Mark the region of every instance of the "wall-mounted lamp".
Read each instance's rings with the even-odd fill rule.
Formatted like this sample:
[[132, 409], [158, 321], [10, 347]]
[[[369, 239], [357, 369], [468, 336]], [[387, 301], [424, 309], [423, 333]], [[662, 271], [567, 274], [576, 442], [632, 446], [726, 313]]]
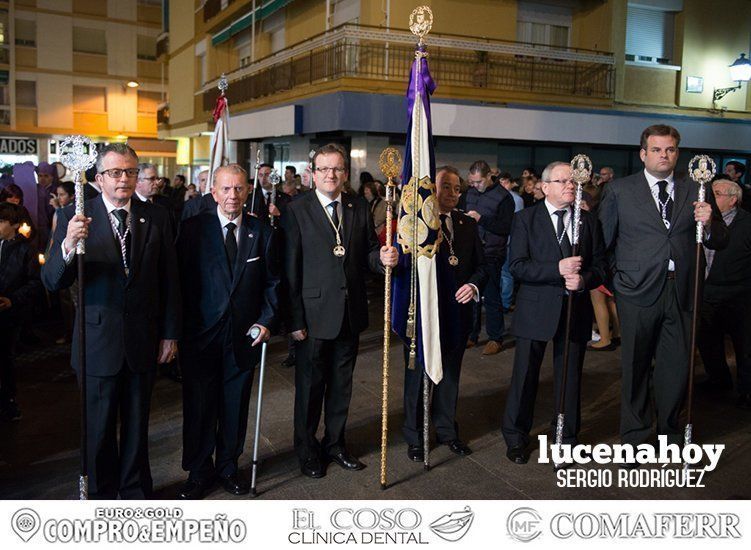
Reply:
[[743, 82], [748, 82], [751, 78], [751, 61], [747, 59], [745, 54], [741, 53], [739, 58], [734, 61], [729, 67], [731, 80], [733, 80], [737, 82], [736, 86], [724, 88], [714, 88], [713, 102], [717, 102], [730, 92], [733, 92], [741, 88]]

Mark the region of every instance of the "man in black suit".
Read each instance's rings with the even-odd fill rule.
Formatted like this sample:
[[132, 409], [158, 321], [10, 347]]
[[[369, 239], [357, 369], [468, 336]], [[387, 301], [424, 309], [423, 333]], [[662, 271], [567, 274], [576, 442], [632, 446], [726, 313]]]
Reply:
[[166, 197], [158, 193], [158, 178], [156, 165], [149, 163], [139, 163], [138, 167], [139, 171], [135, 191], [135, 196], [143, 202], [154, 204], [165, 209], [167, 213], [173, 235], [176, 234], [177, 229], [174, 211], [170, 200]]
[[[217, 205], [213, 211], [206, 210], [182, 222], [177, 244], [185, 318], [182, 347], [184, 427], [183, 469], [190, 474], [179, 495], [183, 499], [201, 499], [218, 475], [225, 490], [234, 495], [247, 494], [249, 486], [238, 477], [238, 460], [242, 452], [246, 434], [253, 368], [260, 359], [260, 344], [268, 340], [278, 312], [278, 288], [280, 279], [277, 252], [271, 227], [242, 210], [249, 191], [246, 172], [235, 163], [216, 170], [212, 194]], [[253, 325], [262, 331], [257, 338], [248, 340], [247, 334]]]
[[738, 184], [728, 179], [719, 179], [711, 185], [719, 209], [728, 228], [729, 236], [727, 248], [719, 251], [705, 250], [707, 264], [699, 333], [697, 342], [708, 378], [702, 385], [706, 389], [729, 389], [733, 386], [725, 352], [725, 334], [730, 335], [735, 353], [737, 369], [737, 389], [739, 394], [737, 406], [744, 409], [751, 409], [751, 214], [740, 208], [742, 190]]
[[[456, 413], [462, 360], [473, 322], [473, 303], [478, 301], [487, 280], [484, 264], [483, 246], [477, 228], [477, 222], [471, 217], [455, 209], [461, 194], [460, 174], [453, 166], [443, 166], [436, 171], [436, 197], [440, 213], [442, 240], [437, 258], [440, 265], [437, 280], [439, 294], [447, 298], [439, 307], [439, 321], [441, 337], [442, 379], [433, 389], [431, 417], [439, 444], [446, 444], [452, 452], [460, 456], [467, 456], [472, 453], [471, 448], [459, 439]], [[405, 421], [403, 430], [408, 446], [408, 459], [418, 462], [424, 461], [424, 452], [422, 432], [423, 414], [422, 389], [424, 369], [405, 369], [404, 399]], [[405, 366], [408, 360], [409, 347], [405, 345]]]
[[[347, 451], [344, 435], [352, 388], [352, 377], [359, 344], [359, 334], [368, 326], [368, 307], [365, 286], [365, 270], [381, 272], [382, 264], [396, 266], [397, 252], [393, 247], [382, 249], [379, 256], [379, 245], [368, 206], [364, 200], [341, 192], [348, 177], [347, 153], [337, 144], [328, 144], [318, 149], [313, 159], [316, 192], [306, 194], [289, 203], [284, 221], [286, 247], [285, 263], [290, 304], [290, 330], [298, 345], [295, 384], [294, 444], [304, 475], [316, 478], [325, 476], [325, 459], [331, 460], [348, 470], [360, 470], [365, 466]], [[321, 442], [315, 437], [323, 407], [324, 411], [325, 436]]]
[[574, 184], [570, 164], [563, 162], [552, 162], [542, 173], [541, 186], [545, 200], [515, 214], [511, 233], [510, 272], [520, 284], [515, 311], [510, 332], [517, 338], [512, 377], [502, 424], [502, 432], [507, 445], [507, 456], [513, 463], [524, 464], [528, 459], [527, 452], [541, 365], [548, 340], [553, 340], [554, 393], [556, 406], [551, 420], [554, 428], [560, 403], [560, 390], [563, 383], [563, 361], [568, 294], [574, 294], [564, 409], [565, 416], [563, 444], [576, 444], [580, 427], [580, 384], [586, 344], [591, 334], [592, 313], [588, 290], [596, 288], [604, 282], [606, 265], [601, 230], [597, 219], [587, 211], [581, 210], [578, 254], [572, 257]]
[[696, 222], [701, 222], [706, 230], [704, 245], [711, 249], [723, 249], [727, 242], [727, 230], [711, 192], [707, 194], [708, 202], [697, 202], [698, 185], [674, 176], [674, 170], [679, 154], [680, 135], [676, 129], [665, 125], [647, 127], [642, 134], [640, 156], [645, 168], [636, 174], [610, 182], [605, 188], [599, 208], [606, 248], [612, 255], [613, 280], [622, 335], [622, 374], [621, 439], [623, 443], [640, 444], [650, 436], [652, 425], [652, 409], [650, 405], [650, 376], [653, 382], [658, 435], [667, 435], [670, 443], [681, 443], [683, 434], [679, 417], [687, 385], [689, 358], [689, 339], [696, 240]]
[[283, 222], [281, 218], [286, 211], [287, 205], [291, 201], [291, 197], [285, 193], [277, 189], [275, 185], [271, 183], [270, 178], [272, 171], [272, 165], [264, 163], [259, 165], [258, 174], [258, 182], [255, 194], [251, 193], [248, 207], [253, 214], [275, 227], [279, 227]]
[[[73, 343], [72, 356], [73, 367], [79, 372], [79, 383], [87, 383], [87, 441], [89, 492], [91, 498], [148, 498], [153, 491], [148, 456], [148, 425], [150, 400], [157, 363], [164, 363], [176, 356], [181, 316], [180, 297], [174, 243], [166, 213], [132, 198], [138, 174], [136, 153], [126, 144], [114, 143], [103, 148], [98, 157], [96, 179], [102, 190], [101, 196], [85, 202], [85, 215], [75, 215], [72, 204], [60, 212], [51, 250], [42, 272], [43, 283], [51, 291], [68, 288], [76, 279], [75, 247], [79, 239], [86, 239], [85, 270], [86, 356], [86, 379], [81, 381], [76, 338]], [[119, 446], [117, 436], [118, 414], [120, 418]]]
[[209, 173], [207, 169], [198, 174], [197, 178], [198, 186], [198, 193], [185, 202], [181, 215], [181, 221], [189, 218], [199, 213], [205, 209], [212, 210], [216, 207], [216, 203], [213, 198], [210, 192], [205, 192]]

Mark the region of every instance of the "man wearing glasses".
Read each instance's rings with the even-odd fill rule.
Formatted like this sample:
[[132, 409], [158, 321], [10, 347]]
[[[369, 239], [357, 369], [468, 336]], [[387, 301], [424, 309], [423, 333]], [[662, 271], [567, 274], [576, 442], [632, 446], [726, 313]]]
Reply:
[[[319, 478], [325, 475], [327, 462], [332, 461], [347, 470], [361, 470], [365, 465], [349, 453], [345, 443], [345, 428], [352, 391], [352, 376], [359, 345], [359, 335], [368, 325], [368, 308], [364, 274], [367, 269], [379, 273], [384, 265], [395, 266], [398, 258], [395, 247], [379, 247], [368, 205], [363, 199], [341, 192], [348, 177], [347, 154], [340, 145], [328, 144], [318, 149], [313, 157], [315, 192], [304, 194], [289, 203], [284, 219], [286, 271], [290, 304], [290, 332], [298, 344], [295, 380], [294, 445], [304, 476]], [[323, 408], [325, 433], [321, 442], [315, 437]]]
[[159, 179], [156, 166], [150, 163], [138, 163], [138, 176], [135, 191], [136, 197], [142, 201], [157, 205], [166, 209], [173, 234], [176, 234], [176, 221], [171, 201], [166, 197], [158, 193], [158, 181]]
[[85, 215], [74, 215], [74, 205], [61, 210], [49, 258], [43, 267], [42, 278], [47, 290], [54, 291], [69, 287], [78, 278], [74, 259], [77, 242], [85, 238], [86, 377], [81, 381], [76, 340], [71, 353], [73, 366], [79, 375], [79, 383], [87, 384], [87, 442], [89, 497], [96, 499], [141, 499], [151, 497], [153, 485], [148, 458], [148, 426], [150, 399], [157, 365], [175, 358], [181, 320], [180, 294], [172, 232], [165, 211], [132, 199], [138, 177], [137, 154], [126, 144], [114, 143], [105, 147], [98, 155], [96, 180], [102, 190], [101, 196], [85, 201]]
[[585, 211], [581, 211], [578, 255], [572, 256], [574, 184], [569, 163], [553, 162], [543, 170], [541, 188], [546, 200], [519, 212], [514, 217], [510, 250], [510, 272], [521, 285], [517, 297], [517, 305], [510, 331], [516, 338], [516, 348], [511, 382], [503, 419], [502, 432], [507, 445], [507, 458], [517, 464], [525, 464], [528, 459], [527, 451], [541, 366], [548, 341], [553, 340], [554, 397], [553, 428], [556, 422], [562, 377], [568, 293], [574, 293], [574, 299], [566, 387], [563, 444], [576, 444], [580, 425], [580, 379], [586, 345], [591, 333], [592, 317], [588, 290], [598, 287], [604, 281], [606, 268], [601, 230], [597, 219]]

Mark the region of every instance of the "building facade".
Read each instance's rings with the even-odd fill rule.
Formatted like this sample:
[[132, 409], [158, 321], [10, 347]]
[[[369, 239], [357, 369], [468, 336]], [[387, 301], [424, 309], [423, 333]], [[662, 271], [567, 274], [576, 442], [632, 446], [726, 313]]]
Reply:
[[162, 33], [163, 3], [159, 0], [0, 0], [0, 132], [5, 144], [0, 159], [5, 164], [26, 160], [37, 161], [56, 161], [56, 141], [65, 135], [73, 133], [84, 134], [99, 142], [128, 140], [143, 157], [166, 167], [174, 162], [176, 151], [175, 142], [164, 143], [157, 140], [157, 109], [165, 99], [166, 76], [156, 54], [157, 39]]
[[168, 105], [160, 112], [159, 136], [180, 139], [192, 165], [206, 164], [218, 76], [225, 73], [229, 81], [230, 137], [236, 143], [236, 159], [250, 167], [256, 147], [263, 147], [263, 158], [281, 170], [286, 163], [304, 167], [311, 147], [335, 139], [351, 150], [353, 181], [363, 169], [377, 175], [377, 158], [384, 146], [403, 145], [406, 120], [404, 95], [416, 40], [407, 29], [410, 11], [419, 4], [430, 5], [435, 18], [428, 40], [430, 70], [438, 86], [433, 99], [433, 129], [439, 161], [466, 169], [474, 159], [483, 158], [515, 174], [530, 165], [540, 171], [549, 161], [587, 152], [597, 166], [611, 165], [620, 176], [638, 168], [638, 137], [645, 126], [663, 121], [681, 130], [684, 163], [697, 151], [711, 153], [721, 165], [731, 159], [751, 161], [751, 96], [747, 82], [715, 102], [714, 89], [737, 86], [729, 78], [728, 66], [742, 53], [748, 54], [751, 38], [747, 24], [733, 27], [726, 14], [732, 13], [734, 21], [751, 21], [751, 3], [746, 0], [535, 0], [426, 0], [414, 3], [390, 0], [170, 0], [169, 46], [161, 57], [169, 75]]

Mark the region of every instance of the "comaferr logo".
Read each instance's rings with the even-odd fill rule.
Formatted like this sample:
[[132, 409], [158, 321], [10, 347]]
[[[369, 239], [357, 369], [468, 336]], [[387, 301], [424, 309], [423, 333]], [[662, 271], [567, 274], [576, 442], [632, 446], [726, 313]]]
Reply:
[[464, 510], [444, 515], [433, 522], [429, 526], [432, 532], [443, 539], [451, 542], [455, 542], [463, 538], [469, 530], [474, 520], [474, 513], [468, 505]]
[[541, 525], [542, 521], [541, 517], [537, 511], [528, 507], [525, 507], [514, 510], [507, 519], [507, 533], [514, 539], [521, 542], [529, 542], [537, 538], [541, 533]]

